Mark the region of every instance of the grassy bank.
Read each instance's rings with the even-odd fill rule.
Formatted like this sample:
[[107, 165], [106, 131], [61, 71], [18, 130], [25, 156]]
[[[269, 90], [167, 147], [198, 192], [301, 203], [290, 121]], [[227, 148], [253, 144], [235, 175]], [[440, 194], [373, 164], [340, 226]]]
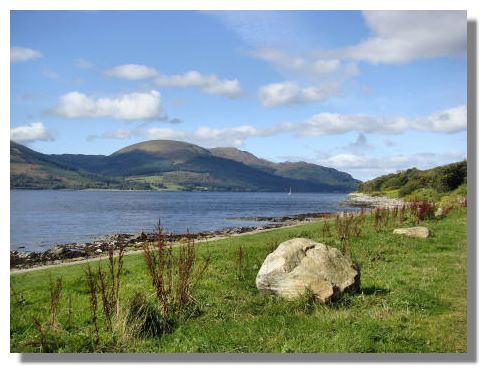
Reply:
[[[195, 310], [177, 323], [174, 331], [155, 338], [141, 338], [123, 337], [117, 332], [104, 331], [102, 312], [97, 313], [102, 337], [95, 344], [89, 301], [84, 274], [85, 264], [66, 266], [11, 275], [11, 352], [40, 352], [43, 342], [51, 351], [62, 352], [101, 351], [108, 352], [467, 352], [466, 317], [467, 291], [466, 280], [467, 246], [466, 223], [466, 209], [456, 209], [443, 218], [420, 222], [431, 230], [431, 237], [425, 240], [392, 235], [394, 224], [390, 224], [380, 232], [376, 232], [368, 216], [360, 237], [350, 239], [348, 252], [361, 268], [361, 291], [344, 297], [336, 303], [322, 305], [308, 298], [292, 301], [261, 295], [255, 287], [255, 276], [265, 257], [277, 243], [295, 237], [305, 237], [341, 247], [332, 222], [329, 233], [322, 222], [275, 230], [259, 234], [247, 235], [196, 245], [199, 258], [210, 254], [211, 260], [202, 280], [193, 293]], [[121, 302], [123, 310], [135, 292], [141, 291], [151, 298], [154, 292], [142, 255], [125, 256], [121, 285]], [[57, 319], [53, 328], [41, 335], [32, 317], [46, 321], [50, 315], [49, 277], [54, 281], [61, 276], [63, 283]], [[240, 246], [244, 254], [242, 268], [238, 267], [237, 252]]]

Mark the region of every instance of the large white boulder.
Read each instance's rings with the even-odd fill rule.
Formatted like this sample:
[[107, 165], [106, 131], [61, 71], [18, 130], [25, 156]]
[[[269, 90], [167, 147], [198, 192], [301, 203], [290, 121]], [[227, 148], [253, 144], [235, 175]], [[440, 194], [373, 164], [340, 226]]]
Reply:
[[392, 233], [402, 235], [413, 237], [423, 238], [427, 238], [429, 235], [429, 229], [426, 227], [418, 226], [420, 227], [399, 228], [395, 229]]
[[345, 292], [359, 289], [360, 281], [360, 273], [358, 268], [348, 256], [342, 254], [339, 250], [305, 238], [296, 238], [281, 243], [276, 250], [268, 255], [262, 265], [256, 277], [256, 285], [260, 292], [278, 295], [286, 298], [293, 299], [303, 294], [308, 290], [312, 291], [319, 300], [326, 303], [334, 296], [338, 296]]

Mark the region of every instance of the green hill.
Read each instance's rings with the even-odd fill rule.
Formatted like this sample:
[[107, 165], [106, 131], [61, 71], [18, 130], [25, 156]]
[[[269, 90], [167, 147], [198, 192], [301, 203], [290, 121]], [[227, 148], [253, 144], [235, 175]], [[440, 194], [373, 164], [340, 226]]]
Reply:
[[115, 180], [108, 179], [95, 174], [71, 167], [50, 156], [39, 153], [14, 142], [10, 142], [10, 184], [11, 188], [41, 189], [72, 189], [95, 188], [107, 188], [118, 187], [119, 183]]
[[413, 168], [395, 173], [382, 176], [376, 178], [359, 184], [358, 191], [368, 193], [380, 193], [384, 194], [393, 193], [401, 197], [417, 196], [434, 198], [457, 190], [461, 194], [466, 194], [467, 172], [467, 161], [462, 161], [426, 170], [421, 170]]
[[[75, 155], [71, 154], [53, 155], [43, 155], [22, 146], [23, 153], [27, 156], [34, 154], [45, 163], [55, 165], [64, 169], [52, 175], [49, 180], [38, 180], [39, 174], [30, 178], [34, 184], [30, 187], [53, 188], [52, 182], [58, 182], [56, 187], [79, 188], [91, 187], [91, 179], [97, 188], [101, 187], [100, 181], [108, 182], [107, 187], [127, 189], [172, 190], [246, 191], [288, 191], [290, 187], [295, 192], [314, 192], [353, 191], [359, 183], [348, 174], [333, 169], [305, 163], [274, 163], [258, 158], [247, 152], [234, 149], [206, 149], [196, 145], [176, 141], [158, 140], [143, 142], [128, 146], [108, 156], [98, 155]], [[17, 168], [18, 172], [28, 172], [24, 175], [28, 178], [32, 168], [27, 166]], [[25, 187], [19, 185], [19, 179], [11, 180], [11, 187]], [[72, 177], [69, 185], [66, 180], [70, 173]]]

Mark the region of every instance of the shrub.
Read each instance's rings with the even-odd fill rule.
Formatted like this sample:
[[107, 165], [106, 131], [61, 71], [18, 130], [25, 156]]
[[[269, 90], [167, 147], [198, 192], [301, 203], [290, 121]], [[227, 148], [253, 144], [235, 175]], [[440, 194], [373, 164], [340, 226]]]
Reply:
[[409, 208], [412, 215], [414, 224], [418, 224], [421, 220], [434, 218], [434, 216], [436, 209], [436, 205], [432, 202], [424, 200], [422, 201], [413, 201], [409, 203]]
[[422, 188], [414, 191], [406, 197], [412, 201], [423, 201], [436, 202], [440, 199], [440, 195], [439, 194], [435, 189], [431, 188]]
[[160, 313], [169, 322], [179, 317], [189, 304], [192, 298], [192, 290], [202, 277], [210, 261], [210, 256], [206, 257], [200, 266], [198, 266], [196, 256], [196, 249], [193, 238], [189, 235], [186, 236], [185, 242], [180, 245], [177, 251], [173, 249], [172, 240], [167, 241], [159, 220], [155, 228], [155, 243], [145, 242], [144, 247], [144, 256], [147, 267], [159, 306]]
[[129, 302], [125, 319], [125, 330], [130, 337], [158, 337], [163, 334], [171, 331], [174, 325], [172, 320], [164, 318], [156, 305], [141, 293], [136, 293]]

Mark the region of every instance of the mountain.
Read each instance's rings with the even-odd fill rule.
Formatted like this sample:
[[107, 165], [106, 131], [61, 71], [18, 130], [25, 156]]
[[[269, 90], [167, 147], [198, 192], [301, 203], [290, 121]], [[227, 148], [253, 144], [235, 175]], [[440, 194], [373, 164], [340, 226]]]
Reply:
[[34, 151], [11, 141], [11, 188], [105, 188], [167, 190], [247, 191], [288, 191], [290, 187], [295, 192], [345, 192], [354, 190], [359, 182], [346, 173], [337, 170], [303, 162], [295, 163], [274, 163], [257, 157], [247, 152], [232, 148], [214, 148], [209, 150], [189, 143], [165, 140], [156, 140], [134, 144], [119, 150], [110, 155], [77, 155], [73, 154], [45, 155]]
[[65, 188], [69, 189], [94, 188], [105, 188], [118, 187], [119, 183], [79, 169], [71, 167], [49, 156], [32, 150], [14, 142], [10, 142], [10, 178], [11, 188], [42, 189], [58, 189]]
[[245, 151], [240, 150], [236, 148], [213, 148], [208, 150], [215, 156], [228, 159], [251, 166], [261, 168], [267, 171], [273, 171], [273, 167], [275, 164], [271, 162], [264, 159], [261, 159], [250, 153]]

